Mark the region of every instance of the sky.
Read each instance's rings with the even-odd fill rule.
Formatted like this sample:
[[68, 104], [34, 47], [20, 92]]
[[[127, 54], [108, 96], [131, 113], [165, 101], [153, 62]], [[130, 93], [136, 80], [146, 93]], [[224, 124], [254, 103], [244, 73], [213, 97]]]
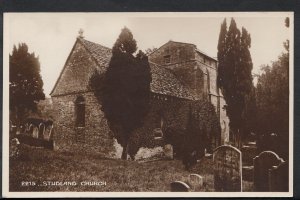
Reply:
[[286, 28], [284, 22], [289, 13], [10, 13], [4, 15], [4, 45], [9, 50], [3, 53], [7, 59], [12, 50], [14, 45], [21, 43], [26, 43], [29, 48], [29, 52], [34, 52], [38, 55], [41, 66], [41, 73], [44, 84], [44, 92], [48, 97], [53, 87], [77, 38], [80, 29], [84, 30], [83, 36], [88, 40], [111, 48], [119, 35], [121, 30], [124, 26], [128, 27], [131, 31], [137, 43], [139, 49], [144, 50], [148, 48], [159, 47], [170, 40], [195, 44], [198, 49], [213, 57], [217, 57], [217, 46], [221, 23], [226, 18], [228, 27], [233, 16], [239, 29], [245, 27], [251, 35], [251, 46], [250, 50], [253, 63], [253, 74], [260, 74], [260, 65], [269, 64], [277, 59], [280, 54], [284, 51], [283, 42], [289, 38], [291, 29]]

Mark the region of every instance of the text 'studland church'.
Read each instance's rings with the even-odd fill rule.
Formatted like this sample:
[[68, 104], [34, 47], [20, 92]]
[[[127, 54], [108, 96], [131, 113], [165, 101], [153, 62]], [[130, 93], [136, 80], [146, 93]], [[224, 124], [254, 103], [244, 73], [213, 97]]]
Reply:
[[[169, 41], [148, 56], [151, 69], [152, 80], [151, 85], [151, 107], [149, 113], [146, 117], [143, 127], [137, 129], [135, 134], [139, 134], [145, 136], [143, 146], [152, 147], [163, 144], [165, 129], [169, 129], [168, 134], [172, 136], [172, 131], [177, 132], [184, 132], [187, 122], [188, 110], [183, 102], [195, 101], [205, 98], [213, 104], [217, 115], [220, 121], [221, 131], [221, 135], [211, 135], [210, 140], [214, 148], [229, 141], [229, 120], [226, 114], [224, 107], [226, 103], [217, 84], [217, 60], [198, 50], [194, 44]], [[108, 126], [100, 105], [89, 86], [89, 79], [96, 69], [104, 73], [108, 66], [112, 54], [111, 49], [89, 41], [82, 37], [78, 37], [70, 53], [50, 95], [53, 101], [55, 132], [54, 138], [55, 144], [58, 149], [98, 152], [108, 155], [114, 155], [115, 149], [113, 135]]]

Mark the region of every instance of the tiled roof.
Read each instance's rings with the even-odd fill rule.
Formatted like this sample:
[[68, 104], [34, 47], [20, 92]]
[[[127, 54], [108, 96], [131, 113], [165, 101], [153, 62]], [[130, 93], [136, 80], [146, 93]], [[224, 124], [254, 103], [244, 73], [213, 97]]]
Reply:
[[[156, 63], [150, 63], [152, 78], [151, 87], [151, 91], [154, 93], [172, 96], [180, 98], [190, 99], [194, 99], [190, 92], [188, 88], [184, 87], [181, 83], [170, 70], [163, 67], [155, 64]], [[84, 39], [80, 39], [80, 40], [91, 54], [97, 61], [100, 66], [108, 67], [109, 62], [111, 57], [111, 49], [108, 48], [103, 46], [96, 43], [91, 42]]]
[[112, 53], [111, 49], [107, 47], [101, 45], [93, 42], [91, 42], [82, 38], [79, 38], [79, 39], [86, 48], [97, 61], [100, 66], [105, 66], [107, 67], [109, 63]]
[[183, 86], [183, 85], [175, 76], [170, 70], [165, 68], [161, 66], [159, 66], [154, 63], [150, 63], [152, 78], [151, 87], [151, 91], [154, 93], [162, 94], [181, 98], [190, 99], [194, 99], [187, 88]]

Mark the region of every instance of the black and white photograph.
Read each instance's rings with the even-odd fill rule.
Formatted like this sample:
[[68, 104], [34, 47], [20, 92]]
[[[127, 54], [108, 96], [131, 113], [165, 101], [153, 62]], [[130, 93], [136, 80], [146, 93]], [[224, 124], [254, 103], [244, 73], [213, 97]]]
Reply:
[[3, 42], [4, 51], [3, 58], [3, 193], [7, 197], [120, 197], [129, 196], [133, 197], [150, 196], [181, 197], [219, 196], [246, 197], [288, 197], [293, 195], [293, 102], [294, 12], [155, 12], [142, 13], [125, 12], [119, 13], [83, 12], [55, 13], [49, 12], [4, 13]]

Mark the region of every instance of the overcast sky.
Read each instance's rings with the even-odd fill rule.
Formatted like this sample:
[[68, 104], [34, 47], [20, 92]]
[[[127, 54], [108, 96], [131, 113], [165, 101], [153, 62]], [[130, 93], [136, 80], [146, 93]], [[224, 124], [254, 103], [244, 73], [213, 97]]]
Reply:
[[125, 26], [131, 30], [139, 48], [143, 50], [154, 47], [159, 47], [169, 40], [192, 43], [196, 45], [198, 49], [213, 57], [217, 56], [217, 46], [220, 26], [224, 18], [226, 18], [228, 26], [230, 22], [230, 17], [234, 17], [239, 28], [245, 27], [251, 35], [252, 45], [250, 50], [253, 62], [253, 73], [259, 73], [259, 67], [263, 64], [269, 64], [276, 59], [284, 51], [283, 42], [289, 38], [289, 30], [284, 25], [284, 20], [288, 13], [282, 13], [274, 15], [274, 13], [262, 13], [260, 16], [249, 13], [222, 13], [217, 15], [214, 13], [155, 13], [138, 14], [120, 13], [68, 13], [14, 13], [5, 16], [4, 26], [4, 45], [9, 48], [9, 53], [11, 53], [13, 46], [19, 43], [26, 43], [29, 47], [29, 52], [35, 52], [39, 57], [41, 65], [41, 72], [44, 83], [44, 91], [48, 97], [61, 71], [75, 41], [80, 28], [84, 29], [84, 34], [85, 39], [92, 41], [111, 48], [118, 36], [122, 28]]

